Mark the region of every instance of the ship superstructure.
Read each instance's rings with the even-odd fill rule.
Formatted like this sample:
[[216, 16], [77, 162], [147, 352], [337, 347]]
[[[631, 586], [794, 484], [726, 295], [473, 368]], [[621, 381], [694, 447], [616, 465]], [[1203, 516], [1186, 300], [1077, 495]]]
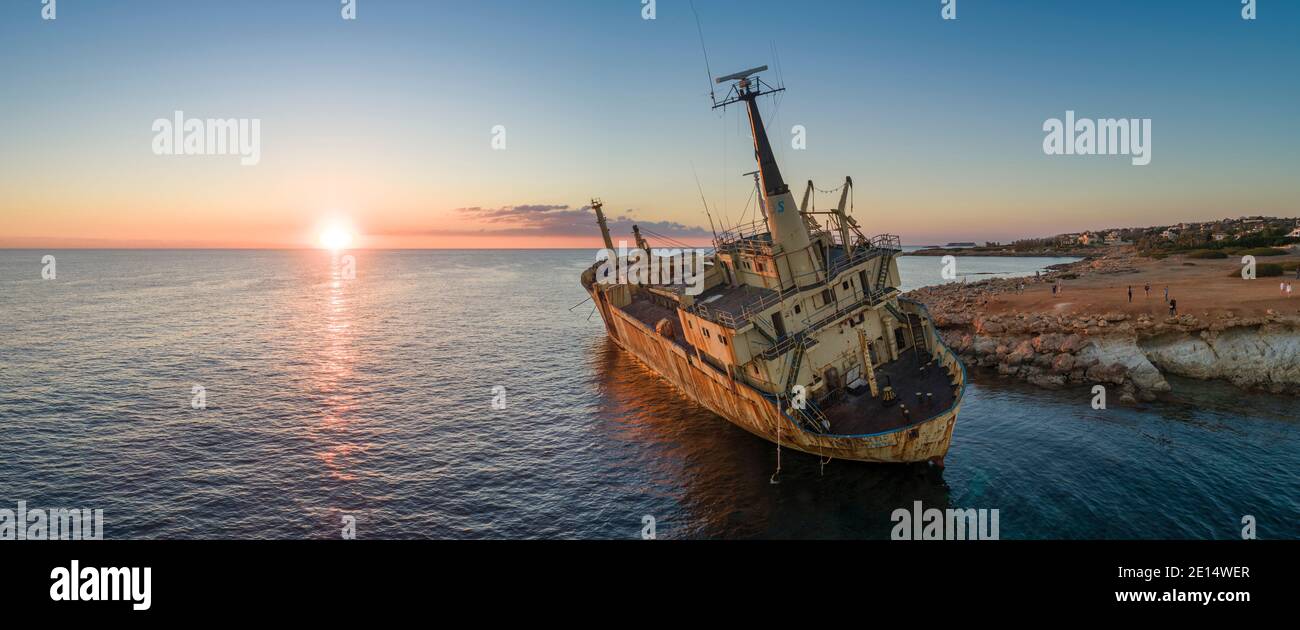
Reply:
[[[694, 400], [745, 429], [782, 446], [828, 457], [877, 462], [932, 462], [943, 465], [965, 387], [965, 369], [942, 342], [923, 305], [899, 297], [897, 256], [903, 251], [896, 235], [865, 236], [851, 214], [852, 179], [845, 178], [837, 207], [822, 211], [815, 209], [815, 187], [810, 180], [798, 206], [780, 170], [764, 127], [757, 98], [778, 91], [757, 78], [763, 67], [717, 79], [732, 84], [728, 96], [714, 107], [743, 104], [747, 110], [754, 144], [763, 219], [719, 233], [705, 267], [702, 292], [693, 296], [684, 284], [656, 285], [600, 281], [596, 264], [581, 279], [593, 299], [611, 338]], [[606, 247], [614, 249], [601, 202], [592, 203]], [[636, 248], [650, 252], [650, 246], [636, 229]]]

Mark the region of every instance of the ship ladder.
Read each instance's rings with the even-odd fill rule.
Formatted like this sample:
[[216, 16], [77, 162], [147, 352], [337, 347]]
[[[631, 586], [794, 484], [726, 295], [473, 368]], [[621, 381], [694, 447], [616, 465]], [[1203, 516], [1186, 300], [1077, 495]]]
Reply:
[[884, 285], [888, 282], [889, 266], [893, 256], [892, 251], [887, 250], [883, 257], [882, 257], [877, 278], [877, 282], [874, 288], [877, 291], [884, 291], [887, 287]]
[[908, 319], [893, 303], [886, 302], [885, 307], [890, 314], [897, 320], [899, 324], [908, 325], [910, 326]]
[[771, 326], [758, 318], [753, 318], [749, 321], [752, 321], [755, 329], [759, 332], [761, 336], [765, 338], [769, 344], [769, 347], [773, 347], [777, 345], [778, 341], [776, 338], [775, 332], [768, 330], [767, 326]]

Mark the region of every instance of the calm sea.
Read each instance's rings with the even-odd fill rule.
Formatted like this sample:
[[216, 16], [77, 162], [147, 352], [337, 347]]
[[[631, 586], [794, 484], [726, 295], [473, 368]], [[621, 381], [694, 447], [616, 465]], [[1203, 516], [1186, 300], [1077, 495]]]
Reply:
[[[1218, 384], [1175, 381], [1183, 401], [1095, 411], [1088, 389], [1048, 392], [975, 372], [944, 469], [830, 462], [784, 450], [778, 484], [769, 483], [777, 466], [776, 448], [687, 401], [607, 340], [599, 320], [578, 285], [578, 274], [595, 259], [591, 251], [356, 251], [356, 280], [340, 279], [341, 261], [325, 251], [0, 251], [0, 506], [103, 508], [107, 538], [335, 538], [344, 516], [355, 516], [357, 538], [636, 538], [650, 514], [661, 538], [887, 538], [891, 511], [920, 499], [925, 506], [999, 509], [1002, 538], [1235, 538], [1243, 515], [1256, 516], [1260, 537], [1300, 538], [1300, 427], [1296, 400], [1244, 393]], [[958, 265], [962, 273], [1030, 274], [1057, 259], [965, 259]], [[908, 288], [939, 280], [939, 259], [910, 257], [901, 261]], [[42, 255], [55, 254], [57, 278], [42, 280]], [[504, 388], [504, 409], [492, 408], [497, 386]]]

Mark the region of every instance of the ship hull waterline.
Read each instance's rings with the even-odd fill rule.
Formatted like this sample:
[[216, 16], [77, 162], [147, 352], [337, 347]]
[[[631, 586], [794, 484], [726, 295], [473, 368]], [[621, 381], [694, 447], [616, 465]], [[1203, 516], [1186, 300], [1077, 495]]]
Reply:
[[864, 436], [841, 436], [816, 434], [801, 428], [779, 408], [777, 403], [755, 388], [736, 381], [712, 366], [699, 360], [677, 343], [658, 334], [643, 323], [604, 300], [598, 286], [586, 287], [604, 320], [608, 336], [622, 349], [628, 352], [647, 368], [692, 400], [735, 425], [774, 444], [821, 457], [876, 463], [913, 463], [928, 462], [941, 466], [949, 449], [964, 387], [964, 374], [959, 375], [958, 395], [953, 405], [942, 413], [919, 423], [894, 431]]

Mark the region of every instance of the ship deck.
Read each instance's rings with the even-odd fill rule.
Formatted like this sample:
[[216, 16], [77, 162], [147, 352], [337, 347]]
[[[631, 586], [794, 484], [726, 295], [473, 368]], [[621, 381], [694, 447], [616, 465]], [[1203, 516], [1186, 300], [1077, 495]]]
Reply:
[[748, 307], [760, 304], [774, 304], [778, 297], [778, 293], [771, 289], [746, 285], [731, 287], [724, 284], [708, 289], [699, 295], [696, 302], [710, 310], [726, 313], [733, 317], [740, 317]]
[[667, 319], [672, 325], [674, 336], [672, 341], [684, 348], [693, 351], [693, 347], [685, 341], [685, 336], [681, 327], [680, 319], [675, 310], [646, 299], [635, 298], [628, 304], [620, 309], [625, 313], [643, 323], [653, 330], [660, 320]]
[[[846, 391], [836, 404], [823, 407], [822, 411], [831, 424], [830, 432], [839, 435], [858, 435], [879, 433], [900, 429], [933, 417], [948, 409], [953, 404], [957, 392], [951, 381], [951, 377], [943, 367], [934, 363], [923, 363], [930, 359], [927, 352], [919, 357], [909, 348], [899, 359], [876, 368], [876, 380], [882, 392], [887, 383], [892, 384], [899, 401], [888, 407], [878, 398], [873, 398], [868, 390], [856, 396]], [[918, 405], [916, 393], [933, 394]], [[910, 419], [903, 411], [904, 405], [910, 414]]]

